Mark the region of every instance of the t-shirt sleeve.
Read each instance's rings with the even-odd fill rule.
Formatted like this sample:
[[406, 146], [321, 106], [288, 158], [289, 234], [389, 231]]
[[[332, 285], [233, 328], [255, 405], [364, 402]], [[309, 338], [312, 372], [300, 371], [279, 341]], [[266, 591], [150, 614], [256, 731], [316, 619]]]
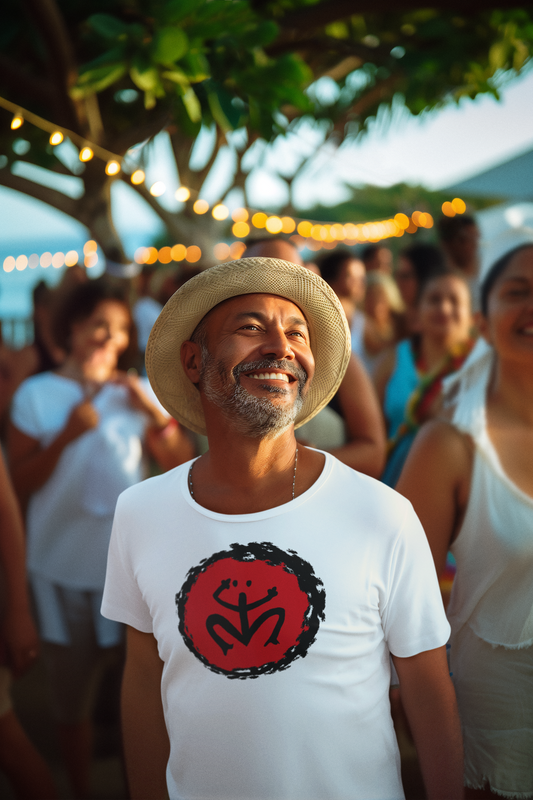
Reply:
[[27, 380], [20, 385], [13, 396], [10, 414], [11, 421], [16, 428], [28, 436], [39, 439], [42, 432], [35, 404], [35, 399], [34, 386], [31, 380]]
[[142, 632], [149, 633], [153, 632], [153, 625], [151, 615], [136, 581], [125, 539], [126, 531], [132, 527], [127, 524], [127, 499], [124, 494], [119, 497], [115, 513], [108, 554], [105, 584], [101, 612], [104, 617], [127, 624]]
[[421, 524], [410, 503], [403, 522], [396, 539], [391, 555], [387, 595], [382, 613], [382, 624], [390, 652], [399, 657], [408, 657], [445, 645], [450, 635], [450, 627], [445, 615], [435, 567], [427, 539]]

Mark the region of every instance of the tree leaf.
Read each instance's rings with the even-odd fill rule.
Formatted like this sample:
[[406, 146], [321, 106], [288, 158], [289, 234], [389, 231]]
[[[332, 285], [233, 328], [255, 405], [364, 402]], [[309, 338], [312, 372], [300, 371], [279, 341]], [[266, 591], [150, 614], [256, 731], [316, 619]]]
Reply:
[[186, 88], [190, 88], [190, 82], [188, 76], [181, 70], [176, 68], [171, 71], [165, 71], [161, 73], [161, 77], [169, 80]]
[[107, 14], [102, 13], [100, 14], [95, 14], [88, 18], [88, 24], [95, 32], [104, 38], [114, 40], [119, 38], [127, 33], [128, 25], [115, 17]]
[[198, 6], [198, 0], [172, 0], [166, 3], [163, 12], [163, 18], [166, 23], [175, 23], [180, 21], [196, 10]]
[[140, 68], [135, 64], [130, 67], [130, 75], [133, 81], [138, 88], [146, 92], [150, 91], [154, 91], [159, 81], [158, 71], [156, 67]]
[[109, 86], [121, 78], [126, 72], [126, 63], [119, 63], [117, 64], [112, 64], [85, 71], [79, 77], [77, 84], [71, 88], [70, 95], [74, 100], [96, 92], [102, 91]]
[[200, 103], [196, 94], [191, 86], [182, 96], [182, 99], [190, 119], [194, 123], [200, 122], [202, 118], [202, 109]]
[[166, 65], [171, 65], [182, 57], [187, 51], [189, 46], [187, 34], [178, 27], [167, 27], [159, 30], [155, 35], [152, 46], [152, 51], [153, 59], [157, 62]]

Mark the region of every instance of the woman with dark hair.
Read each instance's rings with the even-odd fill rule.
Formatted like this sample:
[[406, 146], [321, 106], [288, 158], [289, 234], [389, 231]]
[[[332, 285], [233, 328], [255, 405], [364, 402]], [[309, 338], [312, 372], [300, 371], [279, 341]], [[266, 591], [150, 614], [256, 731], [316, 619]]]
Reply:
[[143, 445], [150, 435], [164, 444], [168, 458], [176, 466], [192, 456], [186, 435], [162, 409], [146, 380], [117, 371], [118, 360], [128, 347], [132, 325], [130, 309], [121, 290], [101, 279], [77, 285], [66, 297], [56, 317], [55, 338], [66, 353], [65, 361], [54, 371], [32, 376], [20, 386], [14, 397], [9, 438], [9, 453], [13, 482], [23, 507], [27, 507], [28, 571], [36, 605], [43, 652], [49, 676], [59, 736], [75, 797], [87, 797], [90, 754], [90, 718], [92, 690], [104, 653], [120, 643], [123, 635], [119, 627], [100, 616], [99, 607], [105, 578], [106, 556], [117, 495], [144, 477]]
[[445, 270], [433, 274], [420, 284], [416, 310], [415, 333], [408, 339], [402, 341], [384, 355], [374, 374], [376, 389], [381, 402], [387, 426], [388, 444], [388, 459], [381, 480], [391, 487], [395, 486], [412, 443], [419, 427], [434, 415], [438, 405], [443, 378], [459, 368], [472, 348], [470, 294], [465, 279], [454, 271]]
[[533, 269], [533, 229], [511, 230], [495, 240], [485, 259], [481, 279], [481, 319], [478, 327], [489, 347], [477, 348], [449, 388], [454, 397], [448, 420], [432, 421], [418, 436], [397, 487], [412, 502], [426, 530], [438, 573], [442, 573], [449, 548], [458, 563], [448, 614], [452, 629], [450, 659], [464, 733], [467, 798], [533, 798]]

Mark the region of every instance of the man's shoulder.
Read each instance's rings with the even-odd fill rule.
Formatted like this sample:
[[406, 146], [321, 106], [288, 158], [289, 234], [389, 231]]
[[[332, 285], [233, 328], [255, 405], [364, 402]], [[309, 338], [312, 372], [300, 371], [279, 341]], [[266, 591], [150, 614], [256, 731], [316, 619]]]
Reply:
[[400, 524], [407, 514], [412, 513], [412, 505], [406, 498], [393, 489], [378, 480], [353, 469], [331, 456], [334, 462], [331, 475], [331, 479], [326, 488], [335, 496], [335, 500], [352, 508], [355, 513], [369, 515], [378, 523], [383, 524], [389, 523], [396, 527]]
[[120, 495], [117, 506], [121, 510], [136, 511], [157, 508], [157, 504], [165, 504], [171, 498], [175, 500], [181, 498], [182, 474], [187, 472], [192, 462], [187, 462], [159, 475], [148, 478], [128, 488]]

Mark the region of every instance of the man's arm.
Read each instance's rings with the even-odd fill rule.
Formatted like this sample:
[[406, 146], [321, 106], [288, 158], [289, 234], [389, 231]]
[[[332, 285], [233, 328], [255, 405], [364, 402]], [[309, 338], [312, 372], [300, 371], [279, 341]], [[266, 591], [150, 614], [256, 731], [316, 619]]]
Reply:
[[463, 796], [463, 757], [462, 738], [454, 688], [449, 675], [445, 646], [406, 658], [392, 656], [400, 681], [400, 694], [416, 745], [427, 794], [429, 800], [460, 800]]
[[125, 757], [131, 800], [163, 800], [167, 798], [166, 779], [165, 775], [170, 749], [169, 741], [164, 719], [161, 697], [161, 682], [163, 663], [159, 657], [156, 640], [151, 633], [144, 633], [128, 626], [127, 643], [127, 655], [122, 688], [122, 721]]

